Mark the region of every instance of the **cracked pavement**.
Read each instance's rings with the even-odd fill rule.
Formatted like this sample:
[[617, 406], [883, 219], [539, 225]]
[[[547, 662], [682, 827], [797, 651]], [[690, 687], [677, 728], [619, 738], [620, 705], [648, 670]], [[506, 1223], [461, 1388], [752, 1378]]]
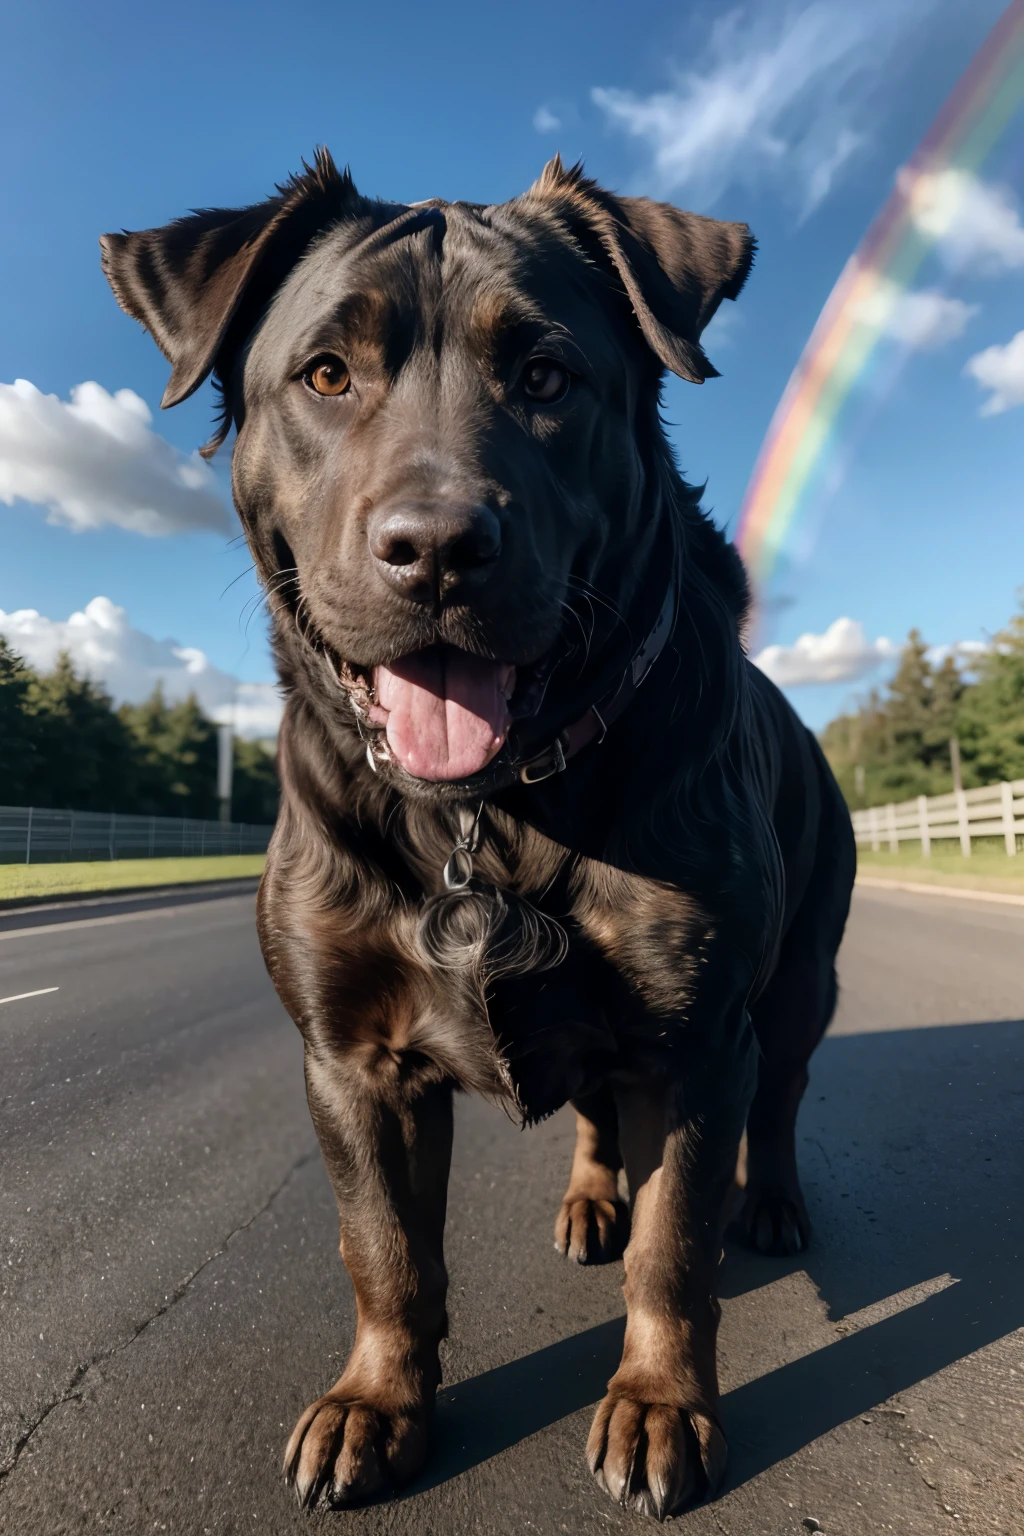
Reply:
[[[452, 1328], [430, 1466], [398, 1501], [344, 1514], [301, 1516], [278, 1476], [282, 1449], [297, 1413], [336, 1376], [352, 1331], [352, 1296], [337, 1255], [334, 1207], [303, 1102], [300, 1041], [267, 984], [254, 936], [252, 894], [207, 895], [199, 900], [108, 902], [47, 915], [0, 915], [0, 998], [52, 985], [60, 991], [0, 1007], [0, 1531], [9, 1536], [166, 1531], [201, 1536], [258, 1531], [585, 1533], [638, 1527], [593, 1486], [582, 1457], [591, 1409], [615, 1363], [621, 1336], [621, 1266], [579, 1269], [554, 1254], [550, 1230], [569, 1164], [572, 1128], [566, 1113], [525, 1134], [479, 1101], [459, 1102], [448, 1233]], [[1024, 911], [871, 889], [858, 893], [841, 964], [843, 999], [833, 1031], [816, 1057], [799, 1129], [800, 1157], [816, 1236], [809, 1252], [792, 1261], [761, 1260], [730, 1247], [723, 1267], [722, 1381], [732, 1466], [725, 1496], [674, 1521], [687, 1536], [798, 1536], [815, 1520], [826, 1536], [930, 1536], [941, 1530], [1016, 1536], [1024, 1529], [1024, 1283], [1020, 1261], [1024, 1084]], [[100, 924], [75, 920], [147, 909], [149, 920]]]

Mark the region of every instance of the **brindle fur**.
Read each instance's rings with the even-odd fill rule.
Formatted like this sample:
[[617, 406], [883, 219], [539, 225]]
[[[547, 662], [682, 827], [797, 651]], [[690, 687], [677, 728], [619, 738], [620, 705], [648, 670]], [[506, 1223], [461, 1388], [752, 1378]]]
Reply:
[[[148, 327], [174, 366], [165, 404], [185, 398], [212, 369], [223, 396], [222, 434], [235, 425], [234, 494], [268, 599], [286, 707], [278, 751], [283, 800], [259, 897], [259, 934], [273, 983], [303, 1035], [309, 1106], [338, 1202], [342, 1252], [358, 1301], [356, 1341], [342, 1377], [300, 1417], [284, 1459], [302, 1502], [347, 1504], [409, 1477], [423, 1461], [446, 1326], [443, 1238], [455, 1088], [485, 1093], [532, 1121], [572, 1100], [578, 1112], [578, 1150], [556, 1230], [556, 1245], [580, 1262], [614, 1258], [625, 1240], [626, 1344], [595, 1421], [587, 1452], [598, 1481], [626, 1505], [661, 1517], [720, 1482], [726, 1461], [715, 1362], [722, 1214], [747, 1126], [746, 1234], [762, 1252], [795, 1252], [809, 1236], [795, 1165], [794, 1124], [809, 1057], [835, 1006], [834, 962], [852, 887], [853, 847], [847, 814], [816, 743], [742, 651], [747, 589], [741, 565], [675, 467], [658, 414], [663, 368], [698, 382], [713, 374], [699, 337], [721, 299], [738, 295], [754, 253], [749, 232], [642, 199], [616, 198], [555, 159], [525, 196], [499, 206], [387, 204], [362, 198], [322, 151], [313, 167], [254, 209], [204, 211], [159, 230], [104, 238], [104, 267], [121, 304]], [[660, 610], [670, 580], [677, 594], [673, 636], [641, 691], [601, 745], [588, 745], [561, 775], [528, 787], [517, 781], [510, 750], [465, 784], [425, 784], [386, 764], [373, 773], [339, 667], [367, 668], [440, 641], [526, 667], [548, 654], [558, 659], [538, 714], [513, 728], [513, 750], [528, 757], [612, 688]], [[481, 504], [501, 522], [501, 557], [485, 569], [457, 571], [439, 533], [430, 601], [386, 587], [368, 552], [368, 532], [383, 509], [409, 507], [455, 532]], [[565, 405], [533, 410], [517, 390], [517, 369], [529, 352], [559, 358], [578, 376]], [[440, 872], [466, 817], [481, 802], [481, 841], [469, 890], [447, 894]], [[305, 361], [324, 350], [341, 355], [355, 380], [351, 398], [315, 399], [300, 379]], [[631, 1209], [618, 1196], [624, 1163]]]

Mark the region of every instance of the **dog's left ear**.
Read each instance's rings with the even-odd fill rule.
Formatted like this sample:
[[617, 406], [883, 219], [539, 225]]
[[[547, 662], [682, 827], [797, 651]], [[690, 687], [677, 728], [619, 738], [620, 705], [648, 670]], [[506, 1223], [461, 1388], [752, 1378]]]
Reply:
[[205, 209], [157, 229], [107, 234], [100, 238], [103, 270], [121, 307], [148, 330], [173, 367], [161, 404], [166, 408], [178, 404], [194, 392], [216, 365], [222, 374], [222, 354], [230, 332], [241, 328], [243, 301], [247, 317], [253, 320], [315, 236], [334, 222], [357, 212], [362, 202], [347, 171], [339, 173], [328, 151], [320, 148], [312, 165], [277, 189], [277, 195], [246, 209]]
[[581, 164], [566, 170], [557, 154], [527, 195], [554, 202], [590, 255], [596, 242], [605, 264], [610, 263], [628, 296], [645, 340], [664, 366], [683, 378], [698, 384], [718, 374], [700, 346], [700, 337], [723, 298], [736, 299], [752, 267], [757, 244], [747, 225], [711, 219], [642, 197], [618, 197], [583, 176]]

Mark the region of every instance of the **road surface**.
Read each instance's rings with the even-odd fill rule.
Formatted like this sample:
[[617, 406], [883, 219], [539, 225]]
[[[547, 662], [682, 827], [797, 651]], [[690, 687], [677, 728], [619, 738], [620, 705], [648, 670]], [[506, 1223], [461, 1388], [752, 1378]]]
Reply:
[[[0, 1528], [5, 1536], [280, 1533], [587, 1533], [638, 1528], [592, 1484], [582, 1456], [592, 1407], [614, 1367], [621, 1334], [621, 1266], [581, 1269], [554, 1254], [550, 1228], [570, 1163], [571, 1125], [566, 1113], [524, 1134], [490, 1106], [460, 1101], [450, 1204], [451, 1331], [433, 1457], [426, 1475], [398, 1501], [349, 1514], [302, 1516], [279, 1478], [280, 1451], [300, 1409], [335, 1379], [352, 1331], [352, 1296], [337, 1254], [334, 1207], [303, 1102], [300, 1041], [266, 982], [254, 934], [252, 892], [188, 899], [151, 897], [0, 917], [0, 1331]], [[941, 1530], [1019, 1536], [1024, 1525], [1024, 1273], [1021, 1266], [1024, 1071], [1024, 909], [872, 890], [857, 893], [841, 964], [843, 999], [834, 1027], [816, 1057], [798, 1138], [815, 1235], [812, 1250], [794, 1261], [763, 1260], [730, 1248], [723, 1271], [722, 1384], [733, 1458], [725, 1497], [674, 1522], [685, 1536], [797, 1536], [815, 1519], [827, 1536], [932, 1536]]]

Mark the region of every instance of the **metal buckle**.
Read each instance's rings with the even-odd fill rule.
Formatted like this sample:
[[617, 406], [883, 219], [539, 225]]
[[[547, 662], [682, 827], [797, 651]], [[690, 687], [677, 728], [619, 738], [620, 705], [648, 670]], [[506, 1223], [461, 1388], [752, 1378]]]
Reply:
[[524, 784], [532, 784], [543, 781], [563, 771], [566, 766], [563, 744], [563, 734], [554, 740], [550, 747], [537, 754], [520, 768], [519, 777]]

